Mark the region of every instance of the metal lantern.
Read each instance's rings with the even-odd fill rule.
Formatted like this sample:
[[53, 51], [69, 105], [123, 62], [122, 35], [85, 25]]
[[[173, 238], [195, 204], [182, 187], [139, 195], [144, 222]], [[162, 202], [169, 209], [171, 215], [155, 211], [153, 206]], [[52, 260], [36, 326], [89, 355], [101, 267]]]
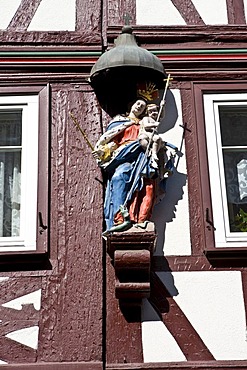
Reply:
[[132, 27], [126, 26], [122, 28], [122, 32], [115, 41], [115, 45], [111, 50], [107, 51], [100, 57], [91, 70], [90, 78], [90, 82], [96, 94], [100, 105], [106, 112], [112, 116], [118, 113], [126, 113], [129, 104], [138, 98], [138, 86], [145, 83], [156, 87], [156, 89], [162, 89], [164, 86], [164, 79], [166, 75], [162, 63], [157, 57], [147, 50], [138, 46], [132, 31]]

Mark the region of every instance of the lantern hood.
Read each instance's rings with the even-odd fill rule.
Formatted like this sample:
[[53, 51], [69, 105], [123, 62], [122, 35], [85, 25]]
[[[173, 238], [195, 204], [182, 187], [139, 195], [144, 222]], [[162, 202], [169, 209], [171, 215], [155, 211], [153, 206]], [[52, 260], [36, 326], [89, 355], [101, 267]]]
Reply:
[[127, 110], [127, 105], [138, 97], [138, 84], [151, 83], [158, 89], [162, 89], [164, 85], [164, 79], [166, 76], [162, 63], [156, 56], [147, 50], [138, 46], [135, 37], [132, 33], [132, 28], [129, 26], [124, 26], [121, 33], [115, 41], [115, 45], [111, 50], [104, 52], [93, 67], [90, 74], [90, 83], [93, 88], [101, 106], [106, 112], [112, 116], [118, 113], [122, 113]]

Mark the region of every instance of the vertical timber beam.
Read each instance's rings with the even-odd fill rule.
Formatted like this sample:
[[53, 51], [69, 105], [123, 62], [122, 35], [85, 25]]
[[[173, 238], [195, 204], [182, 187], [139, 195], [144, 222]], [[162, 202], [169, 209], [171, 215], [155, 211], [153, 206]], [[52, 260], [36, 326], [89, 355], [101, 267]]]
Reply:
[[26, 31], [32, 20], [36, 11], [38, 8], [42, 0], [22, 0], [15, 14], [7, 28], [7, 31]]
[[126, 24], [135, 25], [136, 23], [136, 1], [134, 0], [117, 0], [119, 1], [108, 0], [108, 5], [107, 20], [108, 26], [122, 25]]
[[228, 23], [231, 24], [246, 24], [245, 13], [244, 4], [243, 0], [226, 0], [227, 7]]
[[115, 270], [111, 262], [109, 255], [107, 255], [107, 278], [106, 285], [107, 287], [106, 300], [106, 361], [107, 365], [113, 364], [136, 363], [143, 363], [141, 328], [141, 306], [132, 308], [130, 312], [126, 311], [129, 315], [126, 315], [122, 308], [120, 307], [118, 299], [115, 296]]
[[102, 11], [101, 6], [101, 0], [96, 0], [89, 2], [86, 0], [76, 0], [76, 28], [75, 26], [76, 31], [84, 33], [85, 32], [98, 38], [101, 39], [101, 15]]
[[57, 247], [57, 268], [52, 271], [51, 275], [44, 276], [43, 280], [41, 317], [38, 354], [37, 362], [75, 362], [102, 363], [102, 243], [101, 232], [96, 223], [102, 216], [102, 186], [95, 180], [95, 176], [101, 176], [90, 150], [81, 137], [69, 116], [70, 110], [75, 115], [92, 143], [100, 133], [100, 112], [94, 95], [87, 86], [81, 86], [79, 91], [69, 84], [52, 86], [52, 136], [51, 140], [52, 152], [51, 166], [52, 170], [51, 209], [51, 249]]
[[146, 298], [150, 296], [150, 273], [151, 259], [156, 239], [156, 234], [152, 225], [152, 230], [148, 231], [127, 231], [120, 233], [114, 233], [108, 237], [107, 276], [107, 306], [106, 310], [107, 318], [106, 333], [107, 359], [107, 364], [120, 363], [128, 363], [143, 362], [141, 328], [141, 306], [142, 298]]
[[205, 24], [201, 17], [196, 8], [191, 0], [183, 0], [185, 1], [177, 0], [171, 0], [174, 5], [177, 9], [185, 21], [187, 25], [205, 25]]

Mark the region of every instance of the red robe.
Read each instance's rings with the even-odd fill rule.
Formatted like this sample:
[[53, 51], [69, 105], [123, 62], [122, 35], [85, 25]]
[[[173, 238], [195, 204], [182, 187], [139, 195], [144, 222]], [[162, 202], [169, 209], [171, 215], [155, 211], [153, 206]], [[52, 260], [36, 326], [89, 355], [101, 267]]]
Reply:
[[[154, 203], [155, 197], [155, 180], [148, 178], [143, 178], [143, 187], [140, 191], [136, 191], [128, 205], [129, 212], [131, 221], [135, 223], [140, 223], [150, 219]], [[126, 128], [123, 132], [122, 132], [114, 138], [114, 142], [119, 146], [125, 143], [137, 140], [139, 133], [140, 126], [138, 123]], [[123, 222], [123, 216], [119, 211], [114, 218], [114, 223], [119, 224]]]

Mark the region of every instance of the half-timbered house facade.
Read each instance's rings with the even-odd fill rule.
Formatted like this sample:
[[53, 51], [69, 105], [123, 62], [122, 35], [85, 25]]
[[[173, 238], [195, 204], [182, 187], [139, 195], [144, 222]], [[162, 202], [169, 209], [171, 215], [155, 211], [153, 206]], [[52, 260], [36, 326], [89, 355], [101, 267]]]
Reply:
[[[0, 0], [0, 322], [0, 366], [7, 369], [209, 369], [247, 369], [247, 202], [247, 46], [247, 0], [93, 0]], [[178, 148], [173, 175], [168, 179], [166, 194], [155, 206], [152, 218], [158, 235], [151, 260], [150, 295], [142, 300], [141, 306], [129, 305], [121, 307], [115, 293], [115, 268], [102, 236], [103, 219], [104, 180], [87, 142], [75, 126], [71, 114], [77, 119], [88, 141], [94, 145], [110, 118], [101, 108], [89, 80], [90, 71], [102, 53], [112, 48], [125, 23], [132, 26], [138, 45], [156, 55], [172, 78], [166, 101], [166, 113], [162, 125], [165, 138]]]

